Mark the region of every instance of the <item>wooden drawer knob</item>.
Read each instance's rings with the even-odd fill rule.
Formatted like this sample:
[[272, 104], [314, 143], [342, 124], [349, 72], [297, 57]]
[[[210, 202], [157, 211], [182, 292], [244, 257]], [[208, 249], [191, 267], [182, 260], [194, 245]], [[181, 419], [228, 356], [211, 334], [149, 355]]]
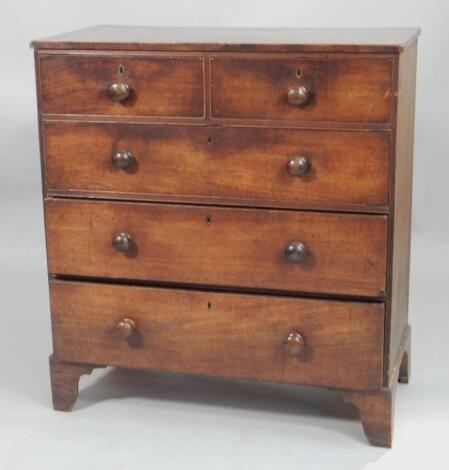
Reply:
[[113, 165], [114, 164], [116, 168], [120, 169], [124, 169], [128, 168], [133, 164], [134, 160], [133, 154], [130, 151], [126, 150], [121, 150], [117, 152], [112, 156]]
[[114, 250], [120, 253], [126, 253], [131, 251], [133, 247], [134, 241], [133, 243], [133, 238], [128, 233], [122, 232], [113, 238], [112, 243]]
[[291, 332], [284, 338], [283, 345], [288, 354], [293, 356], [301, 353], [304, 349], [305, 345], [305, 341], [303, 337], [300, 333], [296, 332]]
[[298, 156], [291, 159], [289, 160], [287, 164], [287, 168], [289, 173], [293, 176], [302, 176], [308, 172], [310, 168], [310, 165], [306, 157], [302, 156]]
[[118, 102], [122, 102], [126, 100], [129, 96], [131, 91], [129, 85], [125, 82], [117, 82], [111, 84], [108, 89], [108, 95], [111, 100]]
[[307, 82], [302, 80], [295, 85], [289, 88], [287, 96], [288, 101], [291, 105], [298, 106], [302, 106], [306, 104], [309, 100], [312, 94], [311, 85]]
[[118, 338], [123, 340], [127, 340], [131, 338], [135, 332], [136, 330], [136, 326], [134, 321], [128, 318], [125, 318], [119, 322], [116, 326], [115, 330]]
[[285, 257], [289, 263], [298, 263], [302, 261], [305, 257], [307, 252], [305, 245], [303, 243], [294, 241], [288, 244], [284, 251]]

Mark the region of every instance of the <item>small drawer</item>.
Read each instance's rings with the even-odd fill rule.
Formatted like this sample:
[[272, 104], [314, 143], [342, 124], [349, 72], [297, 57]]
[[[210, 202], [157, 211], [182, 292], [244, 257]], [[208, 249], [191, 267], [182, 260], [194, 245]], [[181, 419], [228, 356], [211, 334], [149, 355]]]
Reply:
[[45, 206], [49, 273], [57, 274], [158, 281], [190, 284], [301, 292], [353, 295], [374, 297], [383, 296], [385, 292], [387, 234], [387, 216], [371, 216], [325, 213], [187, 206], [183, 205], [151, 204], [118, 202], [47, 200]]
[[211, 114], [213, 118], [232, 119], [340, 122], [387, 124], [391, 121], [393, 101], [393, 60], [386, 58], [345, 58], [331, 56], [327, 58], [305, 57], [295, 57], [282, 59], [214, 57], [210, 63], [212, 91]]
[[337, 208], [360, 211], [386, 207], [388, 203], [388, 182], [390, 137], [387, 132], [295, 130], [177, 125], [100, 124], [86, 123], [50, 122], [44, 124], [46, 183], [48, 193], [73, 193], [111, 197], [122, 197], [207, 203], [302, 208]]
[[358, 390], [376, 390], [381, 387], [384, 315], [384, 304], [378, 303], [350, 302], [233, 294], [59, 281], [50, 281], [54, 353], [60, 360], [136, 368], [144, 368], [177, 372], [280, 382], [316, 385]]
[[203, 59], [199, 57], [172, 57], [145, 55], [140, 56], [120, 55], [99, 55], [85, 54], [79, 55], [47, 54], [39, 55], [40, 88], [41, 94], [41, 112], [53, 114], [144, 116], [177, 117], [191, 117], [202, 118], [204, 114], [204, 88]]

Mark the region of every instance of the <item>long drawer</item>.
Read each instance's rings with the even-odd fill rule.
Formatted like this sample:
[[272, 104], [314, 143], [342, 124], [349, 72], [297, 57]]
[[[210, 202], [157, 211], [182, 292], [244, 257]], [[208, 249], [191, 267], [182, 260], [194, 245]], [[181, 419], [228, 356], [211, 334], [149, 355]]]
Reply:
[[92, 193], [107, 197], [127, 197], [209, 203], [222, 203], [287, 207], [315, 207], [369, 210], [388, 206], [389, 134], [380, 132], [319, 131], [176, 125], [99, 124], [64, 122], [46, 122], [44, 132], [47, 190], [51, 193]]
[[144, 55], [96, 54], [39, 54], [40, 90], [43, 113], [136, 116], [187, 117], [203, 118], [204, 114], [204, 66], [202, 57]]
[[211, 57], [210, 67], [211, 85], [211, 114], [212, 118], [294, 121], [351, 122], [385, 124], [391, 122], [394, 96], [393, 89], [393, 61], [389, 58], [346, 57], [331, 55], [327, 56], [292, 56], [288, 58], [246, 57]]
[[242, 295], [180, 290], [57, 281], [51, 281], [50, 285], [54, 346], [55, 355], [62, 360], [93, 364], [155, 369], [177, 372], [317, 385], [365, 390], [375, 390], [381, 386], [384, 312], [384, 304], [286, 298], [270, 296]]
[[378, 297], [385, 293], [387, 234], [387, 216], [371, 216], [325, 213], [187, 206], [179, 205], [77, 201], [50, 199], [45, 202], [48, 261], [49, 272], [58, 274], [145, 280], [205, 285]]

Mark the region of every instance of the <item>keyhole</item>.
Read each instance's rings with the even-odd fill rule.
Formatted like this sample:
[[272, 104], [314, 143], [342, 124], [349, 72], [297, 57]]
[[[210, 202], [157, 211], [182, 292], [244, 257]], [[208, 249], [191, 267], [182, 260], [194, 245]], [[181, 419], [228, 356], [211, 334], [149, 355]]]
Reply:
[[120, 64], [119, 67], [119, 73], [120, 75], [124, 75], [125, 71], [125, 69], [124, 65]]
[[210, 225], [212, 221], [211, 217], [212, 216], [208, 215], [206, 217], [206, 224]]
[[300, 68], [297, 68], [295, 74], [296, 72], [296, 77], [299, 78], [300, 78], [301, 74], [301, 72]]
[[212, 144], [212, 136], [209, 136], [208, 139], [208, 143], [211, 144]]
[[207, 305], [208, 310], [211, 310], [212, 306], [212, 303], [210, 302], [208, 302]]

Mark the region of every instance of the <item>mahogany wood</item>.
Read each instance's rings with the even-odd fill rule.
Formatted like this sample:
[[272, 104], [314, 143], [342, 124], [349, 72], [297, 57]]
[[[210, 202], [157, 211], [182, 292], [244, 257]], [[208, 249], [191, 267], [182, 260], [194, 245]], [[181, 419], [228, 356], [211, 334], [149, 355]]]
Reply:
[[381, 391], [360, 393], [352, 391], [342, 393], [343, 398], [346, 403], [354, 405], [358, 409], [364, 430], [370, 444], [383, 447], [391, 447], [392, 441], [393, 417], [393, 411], [395, 387], [392, 389], [381, 389]]
[[42, 167], [55, 355], [50, 359], [54, 408], [68, 410], [76, 399], [79, 377], [101, 364], [325, 386], [340, 390], [345, 400], [358, 408], [370, 443], [391, 446], [395, 382], [408, 382], [410, 371], [410, 328], [407, 320], [409, 269], [413, 140], [417, 29], [269, 30], [122, 27], [102, 26], [34, 42]]
[[[45, 204], [46, 227], [48, 244], [48, 268], [50, 273], [59, 274], [204, 284], [304, 292], [328, 293], [377, 297], [384, 295], [386, 263], [386, 217], [325, 213], [196, 207], [156, 204], [143, 204], [57, 200], [47, 200]], [[284, 250], [293, 240], [305, 244], [307, 255], [301, 263], [291, 264], [285, 257]], [[135, 244], [132, 251], [124, 254], [115, 252], [111, 241], [122, 232], [129, 234]]]
[[[381, 386], [382, 348], [384, 309], [383, 303], [347, 302], [232, 294], [58, 281], [51, 281], [52, 322], [55, 333], [54, 351], [63, 360], [77, 362], [94, 361], [99, 364], [164, 370], [176, 372], [205, 374], [281, 382], [311, 384], [361, 390], [376, 390]], [[284, 346], [284, 339], [289, 333], [299, 331], [304, 339], [304, 350], [292, 356]], [[136, 327], [136, 333], [126, 341], [116, 336], [116, 324], [125, 317], [134, 320]]]
[[[262, 55], [250, 59], [243, 56], [234, 58], [213, 57], [210, 62], [211, 73], [211, 116], [215, 118], [238, 118], [263, 120], [269, 118], [278, 120], [361, 122], [385, 123], [390, 121], [394, 96], [392, 86], [393, 61], [389, 59], [343, 58], [312, 58], [300, 56], [283, 59], [268, 59]], [[305, 78], [311, 83], [312, 95], [302, 106], [291, 105], [288, 100], [288, 91], [297, 82]]]
[[[314, 207], [335, 208], [358, 207], [361, 212], [388, 206], [388, 182], [390, 137], [388, 133], [372, 132], [316, 131], [176, 125], [151, 125], [98, 123], [48, 122], [43, 126], [46, 151], [46, 183], [48, 192], [90, 191], [103, 197], [126, 194], [130, 197], [151, 199], [158, 196], [177, 196], [178, 200], [199, 197], [210, 203], [219, 203], [224, 199], [235, 204], [286, 207]], [[287, 167], [288, 161], [298, 155], [304, 155], [310, 167], [304, 175], [295, 177], [290, 174]], [[121, 172], [112, 159], [117, 153], [126, 150], [132, 153], [133, 162]]]
[[258, 28], [178, 28], [135, 26], [100, 25], [32, 42], [32, 46], [41, 49], [64, 49], [69, 50], [84, 49], [88, 50], [181, 51], [241, 51], [287, 52], [352, 53], [356, 52], [373, 53], [399, 53], [415, 40], [421, 31], [416, 28]]
[[362, 393], [353, 391], [345, 391], [341, 393], [344, 401], [357, 407], [359, 411], [364, 430], [369, 442], [373, 445], [384, 447], [391, 447], [392, 443], [394, 410], [394, 405], [397, 382], [405, 383], [409, 383], [410, 351], [411, 340], [410, 337], [410, 327], [407, 325], [404, 330], [397, 358], [391, 373], [389, 385], [375, 392]]
[[[203, 59], [199, 57], [166, 57], [147, 55], [138, 57], [126, 55], [107, 54], [97, 55], [88, 54], [78, 55], [39, 54], [39, 64], [41, 77], [40, 92], [42, 96], [42, 113], [110, 115], [131, 116], [141, 115], [148, 116], [191, 117], [202, 118], [204, 114], [204, 88]], [[130, 96], [122, 101], [116, 101], [108, 95], [110, 85], [117, 82], [126, 82], [130, 88]]]
[[62, 361], [53, 354], [49, 358], [50, 366], [51, 383], [53, 402], [53, 406], [55, 410], [64, 411], [70, 411], [76, 401], [78, 394], [78, 385], [80, 377], [86, 374], [90, 374], [94, 368], [100, 366], [75, 363], [70, 363]]
[[411, 232], [411, 216], [414, 137], [415, 97], [416, 76], [417, 44], [415, 43], [400, 56], [398, 70], [397, 134], [395, 140], [394, 164], [393, 168], [394, 172], [391, 178], [392, 187], [391, 192], [391, 205], [394, 211], [391, 220], [391, 253], [389, 257], [389, 289], [391, 293], [391, 303], [388, 312], [388, 329], [386, 333], [387, 347], [385, 361], [386, 372], [391, 376], [400, 344], [404, 329], [408, 322], [409, 283]]

